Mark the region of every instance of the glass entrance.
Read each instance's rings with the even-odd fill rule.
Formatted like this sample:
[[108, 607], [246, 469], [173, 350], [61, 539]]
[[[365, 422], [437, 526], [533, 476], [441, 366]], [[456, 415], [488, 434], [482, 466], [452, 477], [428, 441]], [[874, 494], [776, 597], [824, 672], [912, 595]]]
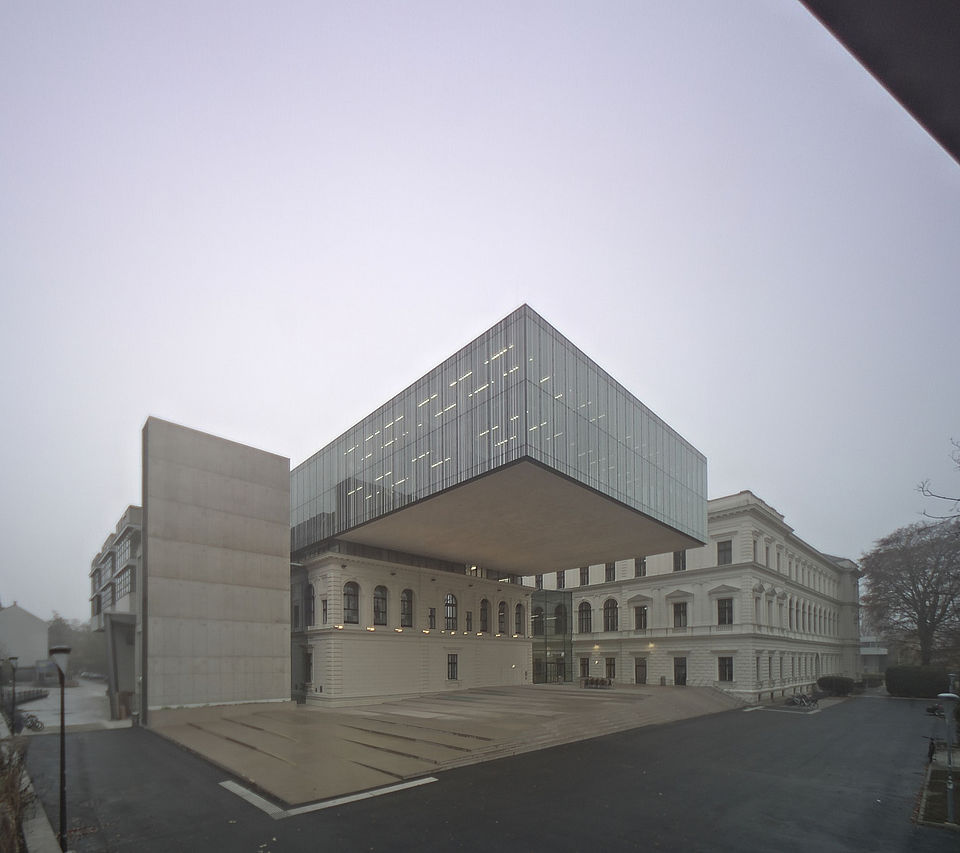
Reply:
[[647, 684], [647, 658], [635, 658], [635, 684]]
[[686, 657], [674, 657], [674, 685], [686, 685], [687, 679], [687, 672]]

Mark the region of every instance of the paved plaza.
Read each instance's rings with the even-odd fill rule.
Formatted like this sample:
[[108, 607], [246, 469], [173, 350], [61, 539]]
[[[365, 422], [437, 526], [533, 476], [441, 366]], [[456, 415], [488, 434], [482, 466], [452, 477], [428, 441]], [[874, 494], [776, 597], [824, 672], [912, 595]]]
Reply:
[[[237, 793], [254, 785], [145, 729], [72, 732], [67, 738], [69, 847], [77, 853], [152, 853], [199, 850], [274, 853], [325, 850], [362, 851], [596, 851], [645, 850], [722, 853], [775, 850], [779, 853], [954, 853], [960, 838], [954, 831], [917, 825], [914, 819], [926, 773], [926, 737], [932, 727], [921, 700], [861, 697], [824, 704], [819, 711], [795, 713], [780, 706], [741, 709], [618, 731], [608, 735], [450, 769], [440, 765], [406, 789], [380, 788], [363, 796], [322, 801], [300, 807], [268, 809]], [[58, 750], [56, 737], [32, 737], [29, 766], [48, 815], [56, 822]], [[543, 713], [528, 735], [563, 718], [550, 712], [580, 694], [558, 688], [556, 707], [546, 689], [530, 691], [531, 704], [516, 711], [533, 719], [538, 705]], [[584, 728], [620, 714], [619, 690], [586, 699], [581, 707]], [[423, 706], [417, 719], [439, 729], [441, 716]], [[282, 710], [318, 721], [325, 715], [304, 708]], [[634, 700], [634, 709], [650, 707], [656, 696]], [[451, 697], [451, 705], [471, 705], [472, 699]]]
[[301, 804], [393, 784], [444, 770], [632, 728], [740, 708], [740, 701], [711, 688], [629, 687], [613, 690], [580, 689], [572, 686], [536, 685], [459, 691], [329, 710], [305, 705], [248, 705], [152, 712], [151, 729], [215, 763], [283, 806]]

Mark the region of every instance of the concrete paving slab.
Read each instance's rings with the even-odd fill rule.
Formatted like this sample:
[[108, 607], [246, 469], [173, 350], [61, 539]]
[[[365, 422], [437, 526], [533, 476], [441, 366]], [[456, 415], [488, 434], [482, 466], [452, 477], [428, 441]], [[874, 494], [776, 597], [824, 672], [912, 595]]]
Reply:
[[741, 705], [740, 701], [709, 688], [655, 688], [590, 691], [567, 686], [538, 685], [514, 688], [480, 689], [332, 709], [276, 703], [158, 711], [151, 714], [151, 728], [244, 780], [285, 807], [354, 793], [451, 768], [640, 726], [728, 710]]

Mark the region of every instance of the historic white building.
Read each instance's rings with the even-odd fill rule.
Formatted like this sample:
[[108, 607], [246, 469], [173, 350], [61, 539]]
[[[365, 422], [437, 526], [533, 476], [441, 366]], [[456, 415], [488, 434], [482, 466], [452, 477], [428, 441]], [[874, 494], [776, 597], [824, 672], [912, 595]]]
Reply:
[[796, 536], [779, 512], [748, 491], [708, 501], [708, 542], [701, 547], [542, 574], [524, 580], [539, 589], [568, 591], [568, 600], [558, 600], [554, 592], [548, 607], [532, 609], [533, 639], [572, 629], [572, 649], [549, 650], [545, 668], [549, 680], [569, 679], [571, 667], [579, 677], [610, 678], [616, 683], [712, 685], [753, 701], [809, 690], [821, 674], [856, 675], [859, 670], [857, 567], [850, 561], [826, 556]]

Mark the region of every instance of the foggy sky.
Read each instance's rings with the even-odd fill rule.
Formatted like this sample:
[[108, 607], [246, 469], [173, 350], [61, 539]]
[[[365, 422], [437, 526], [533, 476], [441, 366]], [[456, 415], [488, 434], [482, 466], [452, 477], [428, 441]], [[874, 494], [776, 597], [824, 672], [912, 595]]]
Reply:
[[0, 484], [0, 598], [48, 619], [53, 609], [72, 619], [89, 616], [89, 563], [127, 505], [140, 502], [140, 428], [150, 414], [287, 456], [297, 464], [523, 302], [529, 304], [706, 455], [711, 498], [748, 488], [781, 511], [799, 536], [822, 551], [856, 558], [880, 536], [937, 508], [914, 490], [924, 477], [951, 495], [960, 492], [949, 439], [960, 436], [957, 330], [960, 307], [960, 168], [796, 0], [701, 2], [510, 3], [7, 3], [0, 7]]

